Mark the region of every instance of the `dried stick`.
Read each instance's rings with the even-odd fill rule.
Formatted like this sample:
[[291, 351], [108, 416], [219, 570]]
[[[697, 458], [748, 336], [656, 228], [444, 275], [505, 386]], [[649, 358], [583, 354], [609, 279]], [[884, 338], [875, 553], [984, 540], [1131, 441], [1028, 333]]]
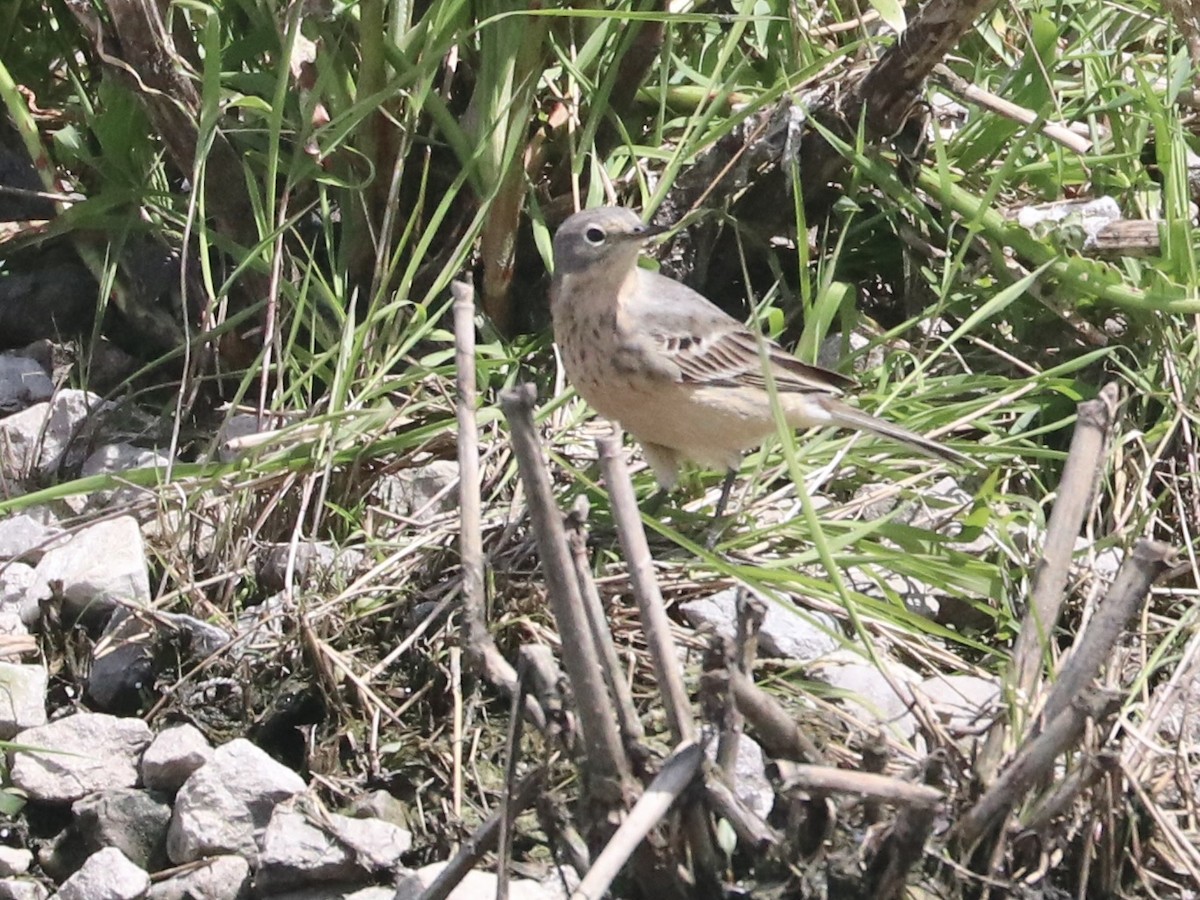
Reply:
[[529, 497], [529, 507], [551, 606], [564, 646], [562, 661], [575, 695], [588, 767], [583, 772], [587, 792], [593, 800], [614, 804], [621, 802], [627, 787], [629, 767], [624, 755], [613, 709], [593, 643], [575, 637], [588, 634], [590, 630], [566, 541], [561, 515], [554, 501], [550, 480], [533, 422], [535, 388], [530, 384], [523, 384], [501, 392], [500, 405], [510, 425], [513, 446], [522, 479]]
[[[906, 895], [908, 872], [923, 859], [925, 845], [935, 823], [937, 812], [936, 807], [917, 804], [904, 804], [899, 807], [895, 819], [864, 872], [865, 895], [883, 898], [901, 898]], [[926, 785], [940, 783], [944, 768], [940, 755], [936, 753], [926, 759], [922, 777]], [[878, 800], [871, 800], [870, 803], [878, 805]]]
[[[934, 78], [966, 101], [976, 104], [1001, 116], [1024, 125], [1031, 125], [1039, 120], [1038, 114], [987, 91], [961, 77], [943, 64], [937, 64], [933, 70]], [[1091, 140], [1074, 132], [1068, 126], [1051, 122], [1043, 122], [1039, 129], [1043, 135], [1080, 155], [1089, 153], [1092, 146]]]
[[1023, 827], [1029, 831], [1040, 832], [1049, 827], [1054, 820], [1066, 815], [1071, 805], [1079, 796], [1105, 776], [1120, 770], [1120, 755], [1115, 751], [1103, 751], [1095, 756], [1085, 757], [1080, 764], [1071, 769], [1064, 778], [1056, 782], [1048, 794], [1038, 800], [1035, 807], [1025, 817]]
[[[1109, 382], [1096, 399], [1079, 403], [1076, 425], [1056, 500], [1048, 522], [1043, 552], [1033, 579], [1029, 605], [1015, 643], [1006, 683], [1017, 699], [1028, 705], [1034, 693], [1047, 643], [1057, 623], [1063, 600], [1075, 544], [1091, 504], [1103, 466], [1118, 401], [1118, 386]], [[1008, 723], [1000, 722], [991, 730], [975, 770], [986, 783], [994, 774], [1003, 752]], [[1018, 720], [1012, 727], [1021, 728]]]
[[761, 855], [782, 842], [782, 835], [748, 807], [733, 791], [728, 785], [718, 778], [709, 778], [705, 785], [707, 799], [712, 810], [717, 816], [729, 822], [738, 838], [739, 844], [749, 848], [756, 854]]
[[[765, 617], [766, 607], [762, 600], [752, 595], [743, 587], [739, 587], [736, 594], [737, 624], [737, 638], [735, 647], [737, 671], [751, 680], [758, 647], [758, 635]], [[744, 718], [730, 697], [730, 706], [728, 714], [722, 721], [723, 726], [718, 740], [717, 765], [730, 784], [734, 784], [736, 762], [740, 738], [744, 728]]]
[[793, 718], [774, 698], [758, 687], [746, 676], [738, 672], [730, 672], [730, 683], [735, 705], [754, 729], [755, 736], [769, 756], [779, 759], [821, 763], [825, 757], [808, 736], [803, 733]]
[[1154, 581], [1171, 566], [1174, 550], [1167, 544], [1143, 539], [1138, 541], [1125, 559], [1097, 611], [1082, 634], [1078, 635], [1071, 654], [1059, 675], [1045, 704], [1043, 715], [1046, 720], [1054, 720], [1096, 675], [1110, 657], [1114, 647], [1128, 622], [1142, 605]]
[[1118, 708], [1121, 701], [1107, 693], [1095, 690], [1088, 690], [1073, 699], [1067, 708], [1047, 725], [1042, 733], [1026, 741], [1014, 756], [1011, 762], [979, 800], [957, 823], [951, 834], [955, 842], [968, 853], [992, 829], [998, 827], [1012, 808], [1036, 782], [1053, 776], [1055, 759], [1076, 743], [1089, 719], [1102, 720]]
[[599, 456], [621, 545], [627, 561], [633, 593], [639, 608], [640, 616], [673, 739], [677, 743], [693, 740], [696, 732], [670, 629], [670, 623], [653, 570], [652, 561], [632, 486], [620, 449], [619, 437], [609, 436], [598, 440]]
[[[514, 670], [497, 648], [487, 628], [485, 613], [484, 557], [483, 553], [478, 431], [475, 412], [477, 404], [475, 355], [474, 291], [469, 283], [455, 280], [452, 284], [456, 373], [456, 415], [458, 443], [460, 527], [459, 543], [463, 601], [463, 628], [460, 641], [471, 670], [512, 697], [517, 694], [517, 678]], [[529, 697], [524, 711], [539, 730], [545, 730], [545, 715]]]
[[472, 868], [494, 846], [499, 835], [503, 816], [514, 817], [530, 805], [541, 792], [546, 772], [545, 767], [539, 767], [525, 776], [517, 786], [503, 809], [499, 810], [487, 819], [462, 846], [454, 857], [420, 896], [419, 900], [444, 900]]
[[783, 794], [799, 790], [815, 793], [847, 793], [895, 804], [933, 809], [944, 799], [943, 792], [930, 786], [911, 783], [883, 775], [839, 769], [833, 767], [791, 763], [784, 760], [777, 760], [773, 765], [783, 782], [779, 789]]
[[689, 741], [679, 746], [664, 762], [662, 769], [630, 812], [571, 896], [571, 900], [599, 900], [628, 859], [700, 771], [704, 757], [701, 745]]
[[582, 598], [591, 628], [590, 632], [598, 653], [604, 661], [603, 671], [616, 707], [618, 722], [628, 752], [640, 751], [644, 732], [609, 629], [602, 602], [592, 577], [587, 553], [585, 525], [588, 513], [587, 498], [580, 495], [568, 520], [567, 537]]

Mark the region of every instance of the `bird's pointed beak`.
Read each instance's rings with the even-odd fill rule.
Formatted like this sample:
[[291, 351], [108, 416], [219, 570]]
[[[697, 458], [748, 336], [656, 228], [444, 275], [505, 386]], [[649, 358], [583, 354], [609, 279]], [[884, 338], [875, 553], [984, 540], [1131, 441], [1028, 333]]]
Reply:
[[672, 226], [644, 224], [641, 227], [629, 234], [630, 239], [645, 241], [649, 239], [666, 233], [671, 230]]

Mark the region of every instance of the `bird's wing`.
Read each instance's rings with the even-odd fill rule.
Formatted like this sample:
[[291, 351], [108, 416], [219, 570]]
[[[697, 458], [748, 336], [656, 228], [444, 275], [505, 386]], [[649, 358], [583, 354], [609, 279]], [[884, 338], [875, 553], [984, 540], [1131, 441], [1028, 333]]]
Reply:
[[646, 270], [639, 270], [642, 281], [632, 318], [642, 326], [657, 352], [668, 359], [679, 371], [682, 381], [714, 387], [766, 387], [760, 342], [777, 390], [783, 392], [817, 392], [839, 394], [854, 382], [840, 374], [799, 361], [772, 341], [754, 333], [699, 294], [676, 281]]

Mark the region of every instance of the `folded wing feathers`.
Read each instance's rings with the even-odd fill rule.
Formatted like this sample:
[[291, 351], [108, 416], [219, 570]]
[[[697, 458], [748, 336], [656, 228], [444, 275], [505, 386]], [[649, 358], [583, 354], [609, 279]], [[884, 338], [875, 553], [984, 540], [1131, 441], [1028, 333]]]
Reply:
[[[684, 381], [715, 387], [753, 386], [766, 390], [767, 382], [763, 374], [763, 362], [759, 352], [758, 339], [739, 323], [736, 327], [705, 336], [654, 335], [658, 349], [677, 365]], [[803, 363], [788, 354], [776, 344], [764, 338], [767, 359], [771, 365], [776, 389], [782, 392], [814, 392], [840, 394], [852, 381], [836, 373]]]

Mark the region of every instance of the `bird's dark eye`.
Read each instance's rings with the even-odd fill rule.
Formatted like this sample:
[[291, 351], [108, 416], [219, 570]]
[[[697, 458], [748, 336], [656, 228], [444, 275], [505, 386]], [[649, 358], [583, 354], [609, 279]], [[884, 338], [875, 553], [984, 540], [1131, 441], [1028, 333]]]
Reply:
[[601, 228], [597, 226], [591, 226], [584, 231], [584, 236], [587, 241], [594, 245], [598, 245], [604, 242], [606, 235], [605, 231]]

